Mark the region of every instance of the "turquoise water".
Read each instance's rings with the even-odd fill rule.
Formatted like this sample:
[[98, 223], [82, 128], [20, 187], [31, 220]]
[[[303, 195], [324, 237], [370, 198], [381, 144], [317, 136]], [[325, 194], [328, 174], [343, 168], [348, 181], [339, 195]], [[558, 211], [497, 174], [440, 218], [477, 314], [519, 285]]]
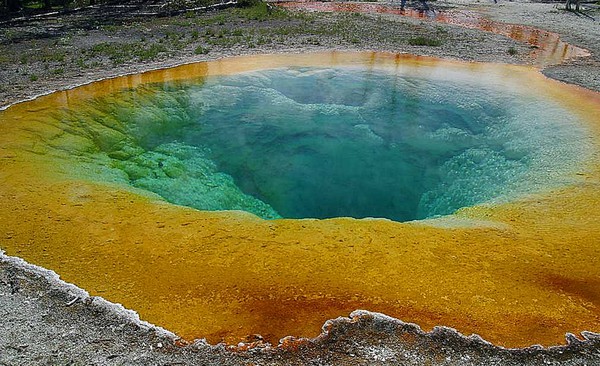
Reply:
[[205, 210], [245, 210], [267, 219], [280, 218], [380, 217], [404, 221], [449, 214], [462, 207], [487, 202], [503, 200], [561, 183], [563, 174], [586, 154], [585, 145], [576, 142], [585, 138], [585, 132], [569, 112], [550, 101], [485, 84], [472, 78], [464, 81], [432, 80], [358, 68], [288, 68], [201, 79], [198, 83], [149, 85], [92, 101], [88, 110], [66, 112], [60, 117], [69, 131], [93, 141], [93, 147], [84, 153], [94, 156], [126, 183], [158, 194], [168, 201]]

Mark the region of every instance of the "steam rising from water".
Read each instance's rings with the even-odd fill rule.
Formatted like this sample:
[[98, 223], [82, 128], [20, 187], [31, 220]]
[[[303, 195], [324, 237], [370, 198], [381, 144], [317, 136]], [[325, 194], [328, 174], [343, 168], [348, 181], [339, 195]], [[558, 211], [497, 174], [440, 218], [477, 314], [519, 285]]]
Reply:
[[97, 100], [85, 110], [65, 112], [61, 118], [71, 126], [71, 132], [94, 140], [93, 154], [110, 166], [101, 179], [121, 181], [158, 194], [171, 202], [204, 210], [245, 210], [267, 219], [279, 218], [382, 217], [400, 221], [428, 218], [452, 213], [461, 207], [506, 199], [561, 183], [559, 178], [588, 152], [580, 142], [585, 133], [574, 116], [551, 101], [470, 79], [453, 81], [404, 76], [361, 68], [288, 68], [209, 78], [192, 85], [162, 84], [141, 87]]

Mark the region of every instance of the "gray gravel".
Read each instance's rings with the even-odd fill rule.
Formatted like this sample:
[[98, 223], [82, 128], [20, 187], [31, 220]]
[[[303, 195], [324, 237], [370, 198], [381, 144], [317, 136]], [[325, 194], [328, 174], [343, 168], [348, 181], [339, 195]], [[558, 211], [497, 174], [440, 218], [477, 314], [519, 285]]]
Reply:
[[520, 24], [532, 26], [560, 34], [564, 41], [591, 51], [592, 57], [573, 60], [561, 65], [548, 67], [542, 71], [547, 76], [564, 82], [581, 86], [593, 90], [600, 91], [600, 14], [597, 10], [591, 13], [595, 18], [564, 11], [563, 3], [507, 2], [500, 0], [500, 6], [493, 6], [489, 4], [482, 7], [478, 1], [470, 2], [469, 6], [479, 6], [486, 15], [491, 19], [513, 24]]

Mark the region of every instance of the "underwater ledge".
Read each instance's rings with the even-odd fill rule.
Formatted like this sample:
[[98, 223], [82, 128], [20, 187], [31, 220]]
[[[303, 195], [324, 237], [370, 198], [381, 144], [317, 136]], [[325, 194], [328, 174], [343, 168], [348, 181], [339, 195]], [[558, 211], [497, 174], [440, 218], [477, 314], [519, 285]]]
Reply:
[[[210, 345], [202, 338], [189, 343], [168, 330], [141, 320], [138, 313], [106, 300], [99, 296], [91, 296], [85, 290], [64, 281], [53, 271], [28, 263], [20, 258], [9, 256], [0, 250], [0, 294], [12, 293], [16, 304], [20, 301], [42, 303], [36, 310], [20, 306], [10, 319], [21, 316], [36, 321], [40, 314], [35, 313], [50, 311], [58, 324], [47, 325], [57, 332], [70, 332], [74, 337], [73, 348], [80, 350], [81, 355], [72, 354], [82, 361], [90, 358], [85, 354], [88, 343], [102, 342], [106, 353], [137, 356], [155, 362], [217, 362], [222, 365], [245, 364], [250, 356], [256, 361], [277, 359], [285, 365], [306, 364], [307, 360], [318, 360], [322, 362], [364, 361], [378, 363], [393, 363], [405, 365], [441, 364], [466, 365], [488, 365], [492, 363], [528, 365], [562, 365], [572, 362], [582, 363], [596, 361], [600, 355], [600, 334], [583, 331], [581, 339], [570, 333], [565, 334], [566, 345], [546, 347], [535, 345], [523, 348], [505, 348], [486, 341], [476, 334], [467, 336], [449, 327], [436, 327], [428, 332], [422, 330], [418, 325], [401, 321], [383, 314], [360, 310], [353, 311], [349, 316], [325, 321], [318, 336], [311, 338], [285, 337], [275, 346], [261, 340], [229, 346], [225, 344]], [[43, 347], [43, 337], [28, 345], [28, 349], [37, 352]], [[109, 331], [110, 341], [103, 339]], [[95, 331], [92, 337], [85, 331]], [[73, 331], [72, 325], [78, 326], [77, 331]], [[333, 357], [331, 350], [337, 351]]]
[[[72, 189], [70, 193], [75, 196], [70, 198], [75, 198], [75, 204], [78, 208], [87, 203], [87, 201], [95, 196], [94, 191], [99, 187], [95, 187], [90, 186], [86, 183], [79, 184], [78, 183], [71, 186]], [[495, 210], [492, 208], [487, 208], [477, 208], [467, 213], [466, 217], [473, 216], [477, 219], [484, 217], [488, 217], [491, 211]], [[508, 230], [498, 228], [494, 228], [494, 230], [499, 232], [500, 236], [505, 235], [514, 235], [515, 233]], [[563, 287], [563, 279], [557, 279], [552, 281], [553, 285]], [[57, 185], [61, 182], [54, 182], [52, 189], [53, 190], [60, 188]], [[236, 217], [229, 217], [224, 221], [228, 221], [232, 218], [234, 223], [239, 219]], [[114, 199], [120, 198], [125, 198], [130, 195], [118, 196], [113, 196]], [[162, 225], [164, 229], [164, 223], [162, 224], [157, 223], [157, 227], [161, 229], [160, 225]], [[215, 217], [221, 216], [221, 214], [216, 213]], [[585, 295], [585, 290], [582, 290], [583, 297]], [[100, 192], [105, 189], [100, 188]], [[141, 200], [144, 201], [149, 198], [146, 198]], [[14, 233], [11, 238], [15, 237]], [[6, 155], [3, 157], [10, 156], [11, 155]], [[485, 227], [479, 229], [485, 229]], [[435, 318], [438, 315], [434, 315]], [[336, 222], [335, 218], [333, 221]], [[374, 300], [377, 302], [377, 299]], [[7, 159], [11, 159], [10, 157]], [[236, 216], [235, 214], [232, 216]]]

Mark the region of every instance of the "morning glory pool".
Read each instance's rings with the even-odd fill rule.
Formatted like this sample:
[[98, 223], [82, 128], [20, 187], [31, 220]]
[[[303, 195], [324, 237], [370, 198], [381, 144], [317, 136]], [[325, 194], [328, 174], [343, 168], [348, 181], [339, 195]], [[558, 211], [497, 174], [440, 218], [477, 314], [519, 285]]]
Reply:
[[170, 202], [203, 210], [244, 210], [265, 219], [290, 218], [376, 217], [400, 221], [416, 220], [450, 214], [462, 207], [493, 201], [501, 201], [560, 183], [560, 175], [586, 154], [587, 147], [579, 142], [586, 133], [572, 113], [551, 100], [492, 85], [475, 78], [448, 80], [422, 77], [360, 67], [287, 67], [228, 75], [202, 77], [191, 83], [153, 83], [94, 99], [88, 109], [63, 111], [57, 118], [94, 141], [98, 154], [109, 158], [107, 165], [123, 180], [136, 187], [156, 193]]
[[[141, 319], [168, 329], [184, 339], [204, 338], [210, 343], [237, 344], [255, 333], [275, 345], [283, 336], [316, 337], [325, 322], [363, 308], [422, 326], [425, 331], [441, 324], [507, 348], [563, 344], [565, 334], [599, 330], [596, 293], [600, 271], [597, 262], [600, 200], [598, 150], [600, 94], [547, 79], [532, 67], [461, 62], [398, 54], [328, 52], [235, 57], [108, 79], [44, 96], [0, 111], [0, 250], [52, 271], [90, 293], [138, 312]], [[274, 219], [280, 217], [326, 217], [335, 215], [394, 219]]]

